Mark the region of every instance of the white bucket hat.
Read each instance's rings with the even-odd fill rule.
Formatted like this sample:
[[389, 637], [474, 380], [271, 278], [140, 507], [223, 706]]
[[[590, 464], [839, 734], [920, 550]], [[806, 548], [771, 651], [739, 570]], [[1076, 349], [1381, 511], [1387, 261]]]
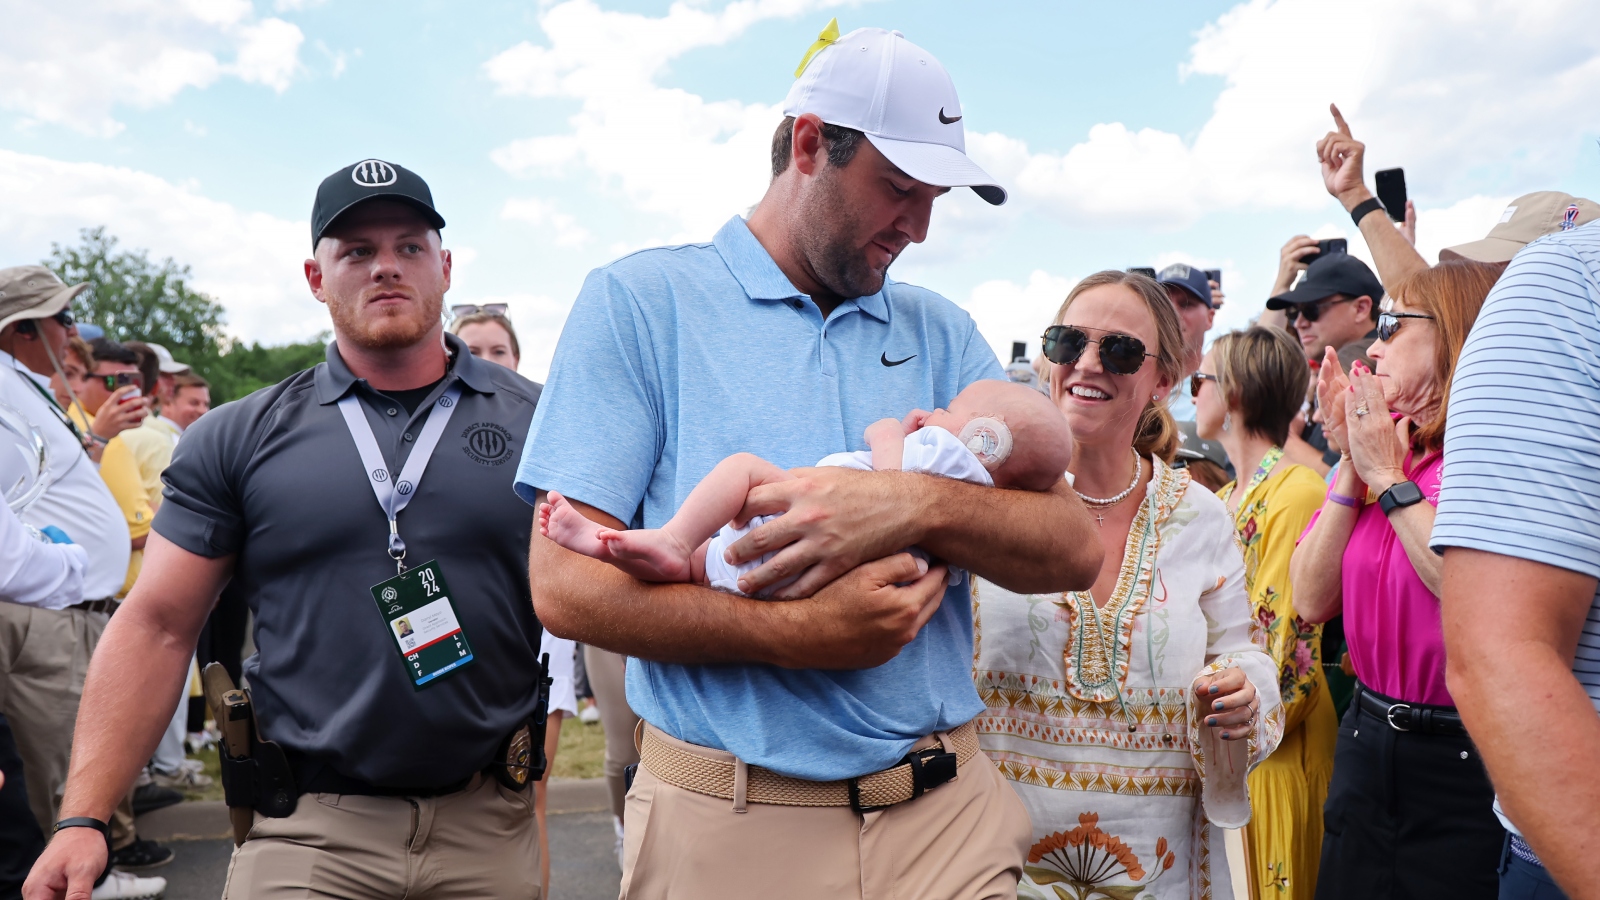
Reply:
[[992, 205], [1004, 204], [1007, 192], [965, 153], [963, 113], [951, 78], [936, 58], [895, 31], [864, 27], [839, 37], [836, 20], [829, 25], [805, 59], [783, 106], [784, 116], [817, 115], [824, 123], [860, 130], [889, 161], [916, 180], [939, 187], [967, 186]]

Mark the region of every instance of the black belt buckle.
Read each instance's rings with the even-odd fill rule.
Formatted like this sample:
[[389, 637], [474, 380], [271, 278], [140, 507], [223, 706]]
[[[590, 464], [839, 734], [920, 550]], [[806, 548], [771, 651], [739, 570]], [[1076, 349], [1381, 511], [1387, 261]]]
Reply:
[[[924, 750], [910, 752], [898, 765], [909, 765], [912, 771], [913, 793], [909, 799], [913, 800], [929, 790], [955, 779], [957, 775], [959, 761], [956, 753], [946, 752], [940, 747], [931, 747]], [[858, 813], [866, 813], [888, 808], [888, 806], [865, 806], [861, 804], [859, 778], [851, 778], [847, 783], [851, 808]]]

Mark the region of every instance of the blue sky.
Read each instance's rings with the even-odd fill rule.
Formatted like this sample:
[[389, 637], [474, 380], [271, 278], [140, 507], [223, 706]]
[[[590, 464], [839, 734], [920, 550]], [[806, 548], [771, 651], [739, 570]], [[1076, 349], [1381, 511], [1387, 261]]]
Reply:
[[322, 176], [362, 157], [407, 164], [430, 181], [459, 261], [453, 301], [507, 300], [524, 338], [524, 374], [542, 379], [565, 312], [588, 270], [634, 248], [704, 238], [760, 197], [765, 144], [801, 54], [832, 15], [846, 31], [867, 24], [898, 29], [942, 59], [962, 95], [970, 152], [1011, 188], [1013, 202], [997, 211], [959, 193], [939, 202], [928, 244], [908, 250], [892, 274], [937, 290], [969, 309], [996, 348], [1035, 336], [1074, 279], [1100, 268], [1185, 261], [1224, 268], [1229, 301], [1218, 324], [1238, 326], [1259, 310], [1283, 240], [1296, 233], [1356, 236], [1346, 217], [1322, 190], [1311, 146], [1329, 126], [1326, 105], [1336, 100], [1371, 147], [1369, 169], [1402, 164], [1423, 215], [1418, 244], [1425, 251], [1483, 235], [1511, 196], [1550, 187], [1596, 196], [1600, 159], [1590, 101], [1600, 86], [1600, 13], [1581, 3], [1350, 2], [1336, 9], [1307, 0], [1114, 4], [790, 0], [508, 3], [198, 0], [48, 4], [0, 0], [9, 24], [0, 49], [0, 265], [32, 262], [84, 226], [105, 225], [128, 244], [193, 265], [198, 285], [226, 305], [235, 334], [269, 342], [308, 338], [327, 324], [300, 277], [312, 194]]

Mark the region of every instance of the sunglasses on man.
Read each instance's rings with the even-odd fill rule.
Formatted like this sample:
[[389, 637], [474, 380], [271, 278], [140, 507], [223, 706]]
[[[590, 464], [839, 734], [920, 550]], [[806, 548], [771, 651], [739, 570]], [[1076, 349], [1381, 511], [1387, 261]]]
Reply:
[[113, 392], [122, 387], [143, 384], [139, 372], [122, 372], [106, 375], [84, 375], [85, 382], [98, 380], [102, 382], [108, 392]]
[[1284, 310], [1287, 322], [1292, 326], [1298, 317], [1302, 317], [1309, 322], [1317, 322], [1328, 307], [1339, 304], [1351, 302], [1358, 298], [1348, 297], [1338, 299], [1325, 299], [1311, 303], [1289, 306]]
[[1422, 314], [1381, 312], [1379, 316], [1376, 329], [1377, 337], [1387, 343], [1400, 329], [1404, 318], [1434, 320], [1434, 316]]
[[1042, 353], [1050, 362], [1061, 365], [1069, 365], [1077, 363], [1089, 343], [1098, 343], [1100, 363], [1106, 372], [1117, 375], [1132, 375], [1141, 368], [1146, 357], [1152, 356], [1139, 339], [1124, 334], [1108, 333], [1097, 339], [1090, 338], [1084, 331], [1074, 326], [1055, 325], [1047, 328], [1042, 337]]
[[450, 306], [453, 317], [458, 318], [478, 314], [483, 314], [505, 317], [509, 308], [507, 303], [491, 303], [487, 304], [459, 304]]

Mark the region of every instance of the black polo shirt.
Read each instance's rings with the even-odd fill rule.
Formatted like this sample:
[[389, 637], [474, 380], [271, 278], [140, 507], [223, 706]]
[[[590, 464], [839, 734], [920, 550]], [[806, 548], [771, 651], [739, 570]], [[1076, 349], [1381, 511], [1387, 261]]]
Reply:
[[[152, 527], [189, 552], [210, 558], [238, 554], [229, 592], [241, 593], [254, 615], [255, 654], [244, 665], [264, 736], [325, 763], [342, 775], [385, 787], [430, 787], [454, 783], [489, 763], [500, 740], [531, 712], [541, 630], [533, 614], [526, 569], [532, 516], [511, 485], [541, 387], [498, 365], [475, 359], [456, 336], [445, 335], [452, 357], [448, 373], [414, 415], [354, 376], [330, 343], [326, 362], [208, 413], [186, 431], [165, 474], [165, 498]], [[369, 589], [397, 572], [386, 551], [389, 528], [337, 403], [352, 390], [360, 400], [391, 472], [398, 474], [439, 395], [459, 381], [463, 393], [411, 500], [398, 518], [410, 565], [438, 559], [476, 662], [415, 690]]]

